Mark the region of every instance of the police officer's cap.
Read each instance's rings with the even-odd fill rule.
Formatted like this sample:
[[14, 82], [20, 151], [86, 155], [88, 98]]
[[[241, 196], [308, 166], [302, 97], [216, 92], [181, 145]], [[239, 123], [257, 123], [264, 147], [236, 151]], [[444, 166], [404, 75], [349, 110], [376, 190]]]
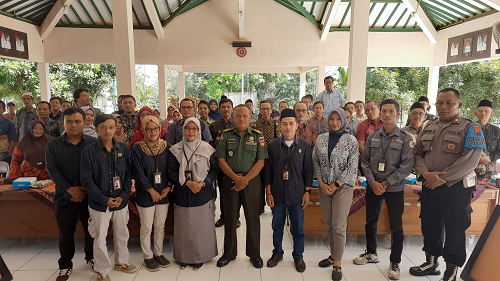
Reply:
[[414, 109], [418, 108], [422, 109], [425, 113], [425, 109], [424, 105], [418, 102], [415, 103], [411, 106], [410, 111], [412, 111]]
[[296, 114], [294, 110], [290, 109], [286, 108], [288, 109], [283, 109], [281, 112], [281, 119], [288, 117], [291, 117], [296, 118]]
[[493, 110], [493, 106], [491, 101], [489, 100], [481, 100], [478, 105], [478, 107], [486, 106], [492, 108]]

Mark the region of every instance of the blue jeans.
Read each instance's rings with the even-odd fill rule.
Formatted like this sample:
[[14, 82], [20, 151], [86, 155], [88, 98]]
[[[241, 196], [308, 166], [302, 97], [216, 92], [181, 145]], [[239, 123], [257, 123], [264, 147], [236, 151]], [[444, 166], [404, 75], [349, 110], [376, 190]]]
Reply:
[[284, 254], [282, 243], [286, 218], [286, 210], [288, 209], [289, 216], [292, 228], [291, 232], [293, 239], [293, 250], [292, 254], [293, 258], [303, 258], [304, 245], [305, 241], [305, 235], [303, 231], [304, 213], [301, 204], [295, 205], [275, 205], [272, 209], [273, 217], [272, 221], [273, 237], [273, 245], [274, 247], [273, 254], [282, 255]]

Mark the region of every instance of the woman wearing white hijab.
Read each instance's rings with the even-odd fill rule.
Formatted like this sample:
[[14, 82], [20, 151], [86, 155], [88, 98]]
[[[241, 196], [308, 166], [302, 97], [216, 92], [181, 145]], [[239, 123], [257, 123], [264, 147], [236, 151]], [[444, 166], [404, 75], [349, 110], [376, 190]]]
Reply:
[[84, 134], [97, 138], [99, 137], [99, 136], [96, 131], [94, 124], [95, 117], [95, 113], [93, 108], [88, 106], [84, 106], [80, 108], [84, 111], [84, 112], [86, 116], [85, 121], [85, 125], [83, 133]]
[[215, 206], [214, 200], [215, 196], [214, 182], [217, 176], [219, 169], [217, 162], [213, 155], [215, 149], [206, 142], [201, 140], [200, 121], [192, 116], [184, 121], [183, 132], [183, 141], [170, 148], [168, 171], [169, 179], [174, 182], [173, 194], [174, 210], [174, 251], [173, 256], [180, 264], [182, 270], [192, 265], [194, 270], [200, 270], [205, 263], [218, 255], [214, 218]]

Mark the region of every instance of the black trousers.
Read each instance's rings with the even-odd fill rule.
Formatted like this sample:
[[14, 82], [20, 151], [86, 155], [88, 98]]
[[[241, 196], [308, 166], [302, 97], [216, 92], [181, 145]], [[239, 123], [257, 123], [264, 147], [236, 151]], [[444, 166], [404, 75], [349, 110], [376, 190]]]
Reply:
[[58, 262], [59, 264], [59, 269], [73, 268], [72, 260], [74, 256], [75, 250], [74, 234], [76, 229], [77, 223], [79, 218], [82, 224], [85, 236], [85, 244], [84, 248], [85, 254], [85, 259], [88, 261], [93, 259], [93, 240], [88, 231], [88, 221], [90, 216], [88, 209], [88, 200], [87, 198], [80, 202], [69, 202], [67, 205], [55, 207], [55, 214], [57, 223], [59, 230], [59, 249], [61, 257]]
[[368, 186], [366, 190], [366, 223], [365, 228], [367, 247], [367, 252], [373, 254], [377, 254], [377, 226], [383, 202], [385, 200], [388, 210], [390, 224], [390, 228], [392, 232], [392, 244], [391, 248], [390, 261], [394, 263], [400, 263], [403, 247], [404, 237], [402, 217], [404, 210], [404, 191], [394, 192], [386, 192], [380, 195], [376, 195], [370, 187]]
[[219, 188], [220, 200], [219, 199], [220, 205], [220, 219], [224, 219], [224, 205], [222, 199], [222, 182], [225, 174], [221, 171], [220, 170], [217, 176], [217, 183]]
[[[433, 190], [423, 187], [420, 199], [421, 203], [421, 228], [424, 239], [424, 245], [423, 250], [429, 254], [435, 256], [443, 256], [445, 261], [459, 267], [463, 266], [466, 260], [466, 236], [465, 231], [470, 227], [472, 209], [471, 204], [472, 192], [472, 188], [464, 188], [462, 180], [450, 187], [445, 184], [438, 187]], [[443, 237], [446, 230], [446, 241]]]
[[231, 190], [234, 185], [231, 178], [225, 175], [222, 182], [221, 195], [221, 199], [224, 203], [224, 217], [225, 223], [224, 250], [223, 257], [233, 259], [237, 257], [237, 237], [236, 228], [240, 213], [240, 207], [243, 206], [245, 218], [247, 224], [246, 241], [246, 255], [252, 258], [260, 257], [260, 227], [261, 187], [260, 177], [258, 176], [251, 180], [246, 188], [238, 192]]
[[267, 159], [266, 158], [264, 167], [262, 168], [260, 172], [261, 186], [262, 187], [261, 192], [261, 198], [262, 198], [260, 210], [263, 211], [265, 207], [266, 203], [266, 194], [265, 196], [266, 188], [265, 184], [266, 170], [266, 165], [268, 165]]

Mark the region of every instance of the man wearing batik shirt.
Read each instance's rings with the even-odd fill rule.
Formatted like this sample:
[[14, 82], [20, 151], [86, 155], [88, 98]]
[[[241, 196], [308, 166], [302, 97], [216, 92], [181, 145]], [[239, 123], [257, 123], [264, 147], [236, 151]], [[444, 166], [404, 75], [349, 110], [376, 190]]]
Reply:
[[138, 113], [136, 110], [136, 102], [135, 98], [131, 95], [122, 95], [121, 97], [123, 112], [121, 115], [123, 122], [123, 130], [127, 137], [127, 144], [129, 144], [131, 140], [134, 135], [134, 129], [138, 124]]
[[[271, 113], [273, 108], [270, 99], [260, 101], [260, 112], [261, 118], [260, 118], [252, 124], [252, 129], [256, 130], [262, 133], [264, 137], [266, 145], [272, 140], [281, 137], [281, 132], [279, 128], [278, 121], [272, 119]], [[265, 166], [260, 172], [262, 188], [261, 195], [262, 193], [262, 198], [261, 213], [265, 212], [264, 211], [265, 201], [265, 187], [264, 183], [266, 168], [265, 170]]]
[[316, 128], [311, 124], [306, 123], [307, 114], [308, 110], [307, 104], [301, 101], [302, 102], [297, 102], [294, 106], [294, 110], [296, 114], [297, 118], [298, 126], [296, 134], [299, 137], [304, 139], [309, 142], [311, 146], [311, 150], [313, 151], [317, 136]]
[[[235, 128], [235, 124], [233, 118], [232, 119], [233, 105], [232, 100], [228, 99], [224, 99], [219, 102], [220, 107], [219, 109], [221, 113], [223, 118], [218, 120], [214, 122], [209, 126], [210, 132], [212, 136], [213, 141], [209, 143], [216, 149], [219, 138], [221, 137], [224, 130], [229, 129]], [[215, 224], [216, 227], [220, 227], [224, 225], [224, 206], [221, 199], [220, 201], [220, 217]], [[222, 170], [218, 172], [217, 180], [220, 191], [224, 174]], [[238, 220], [237, 228], [242, 224]]]

